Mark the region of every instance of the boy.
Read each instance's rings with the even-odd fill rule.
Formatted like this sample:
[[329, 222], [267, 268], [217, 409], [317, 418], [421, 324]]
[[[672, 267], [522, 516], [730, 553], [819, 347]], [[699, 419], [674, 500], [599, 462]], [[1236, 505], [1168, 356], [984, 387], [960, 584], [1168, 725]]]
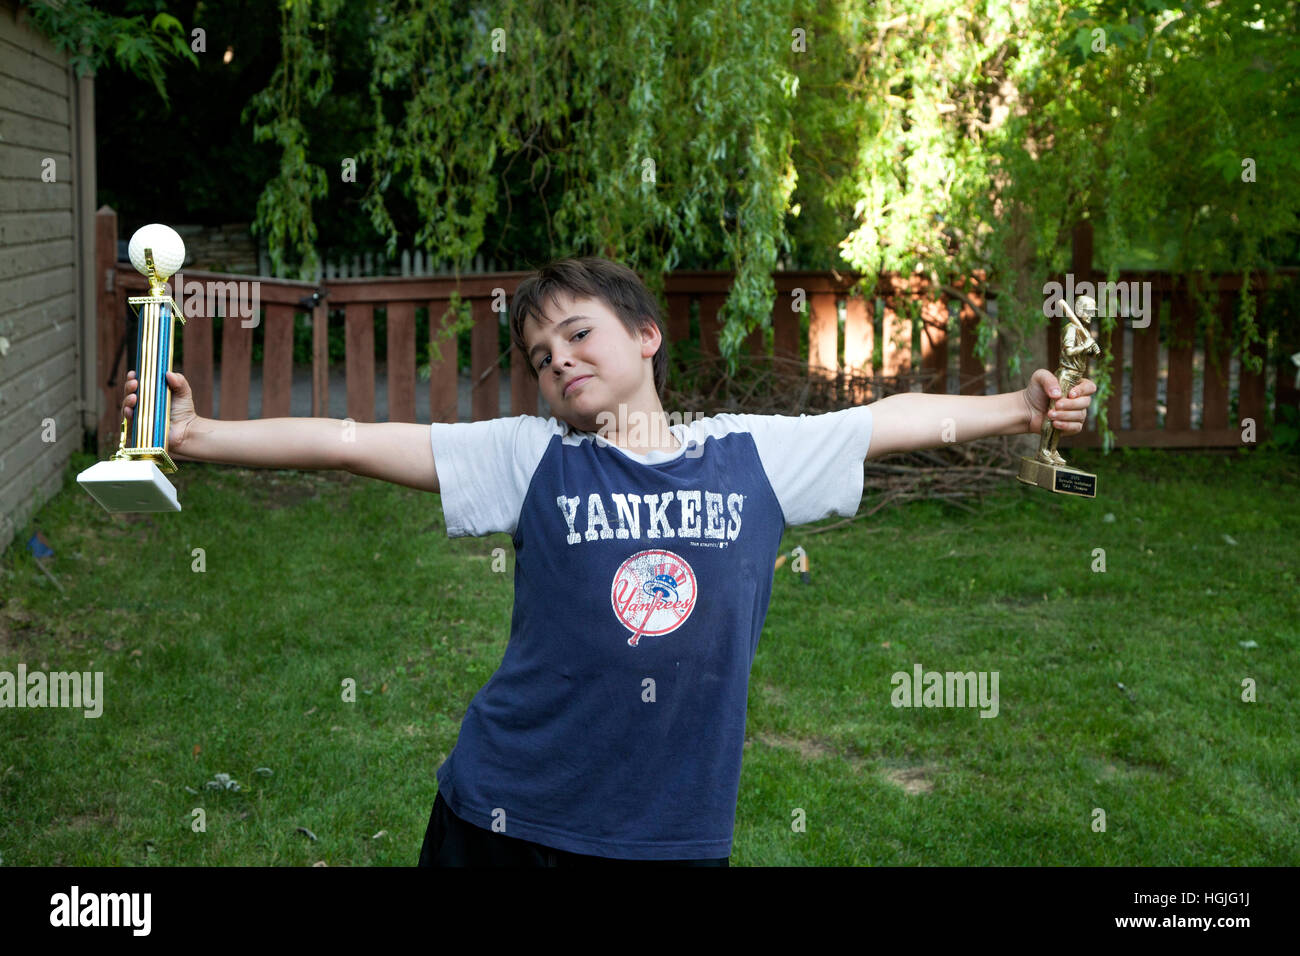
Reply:
[[[725, 866], [729, 863], [743, 749], [749, 672], [770, 598], [775, 561], [785, 527], [856, 512], [862, 494], [864, 458], [942, 445], [945, 433], [958, 439], [1038, 432], [1059, 389], [1050, 371], [1038, 369], [1024, 390], [990, 397], [902, 393], [868, 405], [812, 416], [722, 414], [670, 426], [659, 399], [666, 375], [667, 354], [656, 302], [632, 270], [591, 256], [553, 263], [521, 282], [511, 305], [511, 331], [554, 414], [468, 423], [361, 423], [345, 444], [337, 420], [293, 418], [234, 422], [196, 419], [184, 377], [173, 373], [171, 449], [190, 458], [281, 468], [334, 468], [440, 493], [449, 537], [509, 532], [516, 552], [511, 636], [501, 666], [469, 704], [454, 750], [437, 770], [438, 789], [419, 861], [421, 865], [584, 865], [633, 861]], [[1065, 434], [1080, 432], [1095, 384], [1085, 379], [1059, 400], [1053, 418]]]

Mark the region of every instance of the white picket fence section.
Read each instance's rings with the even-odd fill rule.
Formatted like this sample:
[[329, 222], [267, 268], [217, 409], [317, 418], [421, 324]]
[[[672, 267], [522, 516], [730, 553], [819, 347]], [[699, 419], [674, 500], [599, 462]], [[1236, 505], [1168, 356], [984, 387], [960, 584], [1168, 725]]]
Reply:
[[[337, 259], [326, 258], [317, 266], [313, 281], [338, 278], [388, 276], [448, 276], [454, 274], [449, 260], [438, 260], [421, 250], [403, 250], [397, 260], [387, 260], [383, 255], [370, 252]], [[461, 275], [511, 271], [508, 265], [479, 254]], [[285, 278], [282, 273], [272, 273], [270, 259], [264, 250], [259, 250], [259, 275]]]
[[[384, 257], [375, 253], [355, 254], [349, 259], [325, 259], [317, 266], [313, 281], [337, 278], [387, 276], [448, 276], [454, 274], [449, 261], [439, 260], [421, 250], [403, 250], [397, 260], [385, 262]], [[479, 254], [461, 275], [491, 273], [502, 271], [528, 271], [529, 267], [521, 265], [514, 266]], [[269, 258], [264, 250], [259, 250], [259, 275], [268, 276], [273, 275]], [[787, 258], [778, 262], [776, 271], [788, 271], [794, 267]], [[279, 272], [274, 277], [285, 278]]]

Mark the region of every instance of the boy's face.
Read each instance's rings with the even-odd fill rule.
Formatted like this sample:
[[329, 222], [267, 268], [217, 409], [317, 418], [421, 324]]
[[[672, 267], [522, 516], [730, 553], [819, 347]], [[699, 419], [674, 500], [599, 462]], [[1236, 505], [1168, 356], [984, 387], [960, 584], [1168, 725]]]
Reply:
[[597, 415], [606, 409], [616, 415], [620, 402], [635, 408], [657, 399], [649, 360], [659, 348], [661, 335], [653, 325], [634, 338], [618, 317], [601, 299], [575, 297], [560, 291], [543, 305], [544, 321], [529, 319], [522, 330], [531, 365], [538, 373], [539, 389], [557, 416], [582, 430], [597, 432]]

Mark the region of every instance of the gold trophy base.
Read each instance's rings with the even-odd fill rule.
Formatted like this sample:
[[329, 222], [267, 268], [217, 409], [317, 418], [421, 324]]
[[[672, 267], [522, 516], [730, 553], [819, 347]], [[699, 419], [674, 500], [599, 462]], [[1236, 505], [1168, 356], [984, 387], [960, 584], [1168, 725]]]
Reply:
[[157, 447], [148, 447], [145, 448], [121, 449], [111, 460], [143, 460], [152, 461], [164, 473], [175, 473], [178, 469], [168, 454], [165, 448]]
[[96, 463], [77, 476], [77, 482], [110, 513], [132, 513], [174, 511], [181, 511], [175, 487], [167, 479], [153, 459], [154, 454], [160, 456], [170, 472], [177, 469], [163, 449], [138, 449], [129, 456], [125, 455]]
[[1096, 475], [1075, 468], [1050, 464], [1031, 458], [1021, 457], [1018, 480], [1024, 483], [1037, 486], [1056, 493], [1092, 498], [1096, 497]]

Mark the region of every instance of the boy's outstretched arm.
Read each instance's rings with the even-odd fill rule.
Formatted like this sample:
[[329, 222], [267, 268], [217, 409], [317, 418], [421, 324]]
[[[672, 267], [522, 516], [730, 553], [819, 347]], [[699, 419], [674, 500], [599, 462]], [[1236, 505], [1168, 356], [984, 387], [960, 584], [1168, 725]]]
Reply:
[[255, 467], [309, 470], [341, 470], [437, 493], [439, 489], [428, 425], [401, 423], [350, 423], [339, 419], [288, 417], [268, 419], [242, 420], [193, 419], [182, 442], [170, 445], [178, 458]]
[[344, 467], [349, 472], [435, 493], [441, 493], [432, 449], [430, 427], [421, 424], [388, 422], [384, 423], [358, 423], [355, 427], [355, 440], [344, 444]]
[[[192, 388], [181, 373], [166, 373], [171, 396], [168, 450], [176, 458], [269, 468], [342, 470], [436, 493], [440, 493], [429, 426], [410, 423], [362, 423], [326, 418], [287, 417], [249, 420], [208, 419], [195, 415]], [[122, 415], [132, 417], [138, 400], [138, 381], [133, 370], [128, 371]]]
[[[872, 434], [867, 459], [874, 459], [896, 453], [941, 447], [952, 442], [964, 442], [984, 437], [1038, 432], [1049, 413], [1063, 435], [1073, 434], [1082, 430], [1096, 384], [1087, 377], [1075, 385], [1067, 396], [1062, 396], [1055, 376], [1046, 369], [1037, 369], [1024, 390], [988, 396], [974, 396], [925, 393], [900, 393], [872, 403]], [[1049, 407], [1054, 398], [1057, 404], [1054, 410]]]

